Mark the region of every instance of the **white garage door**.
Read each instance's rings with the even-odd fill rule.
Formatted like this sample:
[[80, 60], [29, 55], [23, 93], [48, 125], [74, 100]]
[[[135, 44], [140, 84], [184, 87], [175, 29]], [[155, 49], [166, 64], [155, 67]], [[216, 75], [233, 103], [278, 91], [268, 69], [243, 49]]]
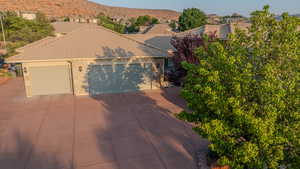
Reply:
[[68, 66], [69, 65], [57, 65], [55, 66], [51, 66], [31, 67], [29, 68], [31, 87], [31, 91], [33, 96], [38, 95], [45, 95], [64, 94], [71, 94], [72, 92], [72, 88], [70, 74], [70, 70]]
[[133, 91], [152, 89], [152, 64], [131, 64], [129, 65], [119, 64], [116, 65], [93, 65], [89, 67], [88, 78], [89, 91], [91, 95], [106, 93], [119, 93]]

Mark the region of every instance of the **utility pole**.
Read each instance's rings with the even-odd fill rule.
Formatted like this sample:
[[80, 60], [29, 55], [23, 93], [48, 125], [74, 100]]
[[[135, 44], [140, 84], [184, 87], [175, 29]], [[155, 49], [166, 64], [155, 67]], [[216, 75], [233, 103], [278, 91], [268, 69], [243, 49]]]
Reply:
[[3, 16], [4, 15], [0, 14], [0, 20], [1, 24], [2, 34], [4, 43], [4, 47], [6, 51], [6, 40], [4, 27], [3, 22]]

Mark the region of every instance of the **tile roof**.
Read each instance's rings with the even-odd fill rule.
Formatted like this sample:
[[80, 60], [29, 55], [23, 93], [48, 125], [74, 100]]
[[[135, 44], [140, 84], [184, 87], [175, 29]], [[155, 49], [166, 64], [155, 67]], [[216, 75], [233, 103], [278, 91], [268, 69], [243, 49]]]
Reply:
[[86, 24], [85, 23], [69, 22], [55, 22], [51, 24], [54, 28], [56, 33], [68, 33], [73, 31], [79, 28], [86, 26]]
[[131, 35], [127, 35], [127, 37], [134, 39], [141, 42], [142, 43], [148, 44], [156, 47], [161, 49], [165, 51], [174, 50], [174, 48], [170, 43], [171, 39], [173, 36], [174, 35], [162, 34], [129, 34]]
[[147, 34], [169, 34], [171, 35], [175, 33], [176, 32], [173, 32], [171, 27], [167, 24], [156, 24], [152, 26], [151, 29], [150, 29], [146, 32], [144, 33]]
[[99, 26], [87, 24], [69, 33], [64, 36], [57, 38], [51, 38], [51, 40], [45, 40], [45, 42], [40, 42], [24, 49], [22, 50], [20, 54], [11, 57], [7, 59], [7, 62], [25, 62], [47, 60], [59, 60], [82, 59], [90, 58], [94, 59], [119, 58], [127, 58], [135, 56], [150, 57], [162, 57], [167, 56], [167, 52], [153, 46], [146, 44], [140, 42], [132, 39], [126, 36], [118, 34]]

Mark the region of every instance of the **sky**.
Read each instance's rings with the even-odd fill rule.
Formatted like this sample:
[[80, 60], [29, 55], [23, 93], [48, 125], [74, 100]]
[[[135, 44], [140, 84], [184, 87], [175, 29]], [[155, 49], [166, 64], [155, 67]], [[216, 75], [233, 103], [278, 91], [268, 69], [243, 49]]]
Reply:
[[241, 14], [245, 16], [249, 16], [252, 11], [260, 9], [265, 5], [269, 4], [273, 13], [280, 14], [283, 12], [288, 12], [291, 14], [300, 14], [300, 0], [89, 0], [92, 1], [97, 2], [105, 5], [126, 7], [135, 8], [161, 9], [170, 9], [178, 11], [181, 11], [186, 8], [190, 8], [195, 7], [200, 9], [209, 14], [228, 15], [236, 12]]

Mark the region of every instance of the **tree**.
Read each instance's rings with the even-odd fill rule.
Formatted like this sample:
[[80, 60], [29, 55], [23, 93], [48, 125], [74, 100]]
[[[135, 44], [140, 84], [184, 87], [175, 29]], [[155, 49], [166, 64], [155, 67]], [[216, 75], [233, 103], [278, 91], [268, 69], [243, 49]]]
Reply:
[[137, 18], [136, 25], [141, 26], [149, 26], [151, 23], [151, 17], [148, 15], [144, 15], [146, 16], [140, 16]]
[[137, 18], [135, 23], [134, 24], [138, 26], [148, 26], [156, 24], [160, 23], [159, 22], [159, 20], [157, 18], [149, 16], [150, 15], [146, 15], [144, 16], [140, 16]]
[[194, 51], [198, 48], [202, 46], [204, 47], [208, 46], [208, 43], [210, 43], [216, 40], [216, 36], [214, 35], [213, 35], [209, 37], [202, 37], [199, 35], [192, 34], [188, 34], [188, 35], [181, 37], [175, 37], [177, 36], [172, 37], [171, 42], [172, 46], [177, 50], [173, 53], [172, 61], [174, 66], [174, 70], [170, 71], [167, 76], [168, 76], [168, 80], [172, 82], [176, 85], [181, 85], [185, 76], [186, 76], [186, 70], [182, 67], [181, 63], [185, 61], [192, 64], [196, 64], [198, 63], [198, 59], [195, 54]]
[[159, 20], [157, 18], [153, 17], [151, 19], [151, 25], [158, 24], [159, 24]]
[[[10, 12], [6, 12], [1, 14], [4, 16], [4, 24], [6, 39], [8, 42], [8, 55], [10, 55], [14, 54], [15, 49], [25, 45], [32, 42], [39, 40], [47, 36], [49, 36], [53, 35], [54, 28], [52, 26], [47, 20], [44, 15], [38, 13], [37, 15], [37, 19], [33, 21], [24, 19], [24, 18], [19, 17], [14, 13]], [[0, 31], [2, 32], [1, 28]]]
[[198, 125], [193, 129], [211, 142], [209, 149], [217, 158], [219, 164], [228, 165], [235, 169], [276, 169], [283, 165], [290, 169], [298, 169], [300, 165], [300, 32], [296, 30], [300, 22], [297, 18], [282, 14], [282, 21], [277, 21], [267, 5], [262, 11], [256, 11], [251, 14], [252, 27], [247, 31], [238, 30], [235, 34], [231, 35], [228, 41], [224, 44], [217, 42], [209, 44], [207, 48], [201, 47], [196, 50], [197, 64], [184, 62], [183, 66], [187, 72], [186, 79], [182, 93], [192, 113], [183, 112], [178, 117], [193, 122]]
[[185, 9], [182, 14], [179, 18], [179, 29], [180, 31], [184, 31], [199, 27], [206, 24], [207, 22], [207, 18], [204, 12], [203, 13], [200, 9], [194, 8], [188, 8], [190, 9]]

